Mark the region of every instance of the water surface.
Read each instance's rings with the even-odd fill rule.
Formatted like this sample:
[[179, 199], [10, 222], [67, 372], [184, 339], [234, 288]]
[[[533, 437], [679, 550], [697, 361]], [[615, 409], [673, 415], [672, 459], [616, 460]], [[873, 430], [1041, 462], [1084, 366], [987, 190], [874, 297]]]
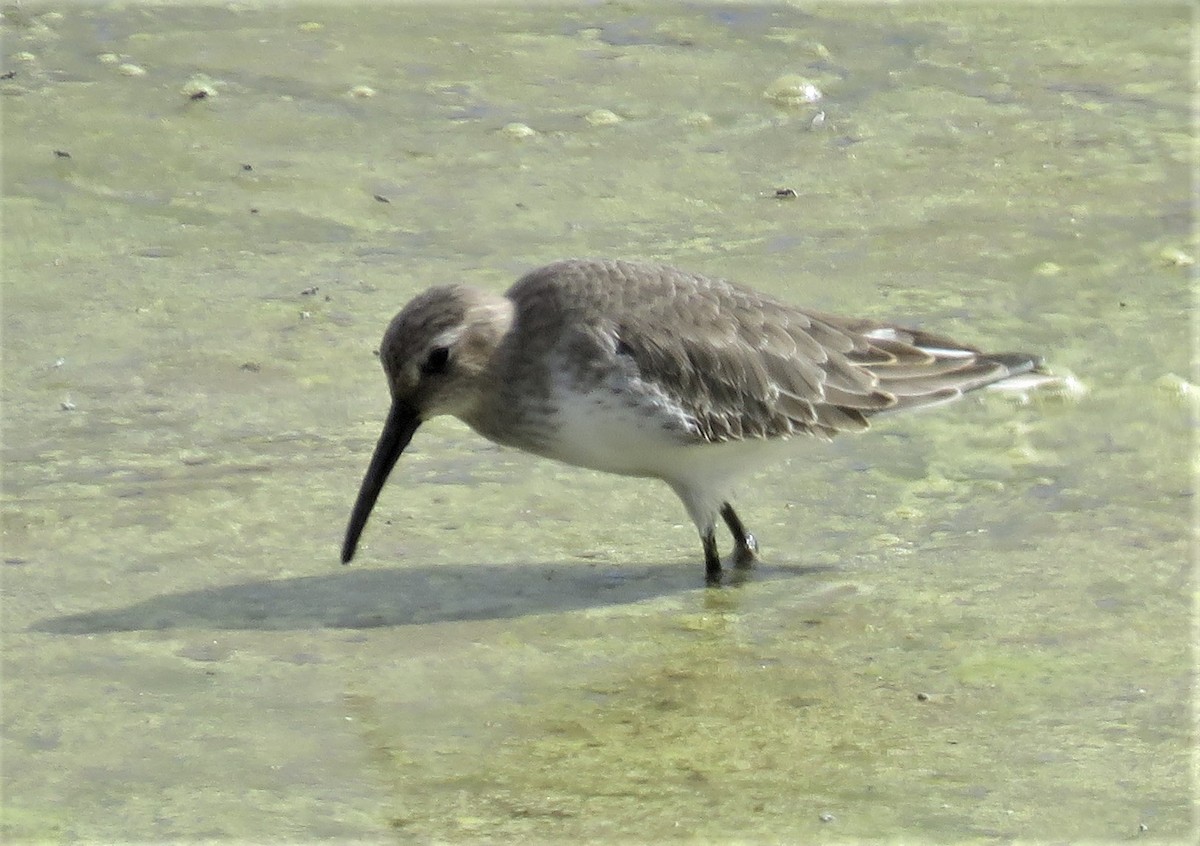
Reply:
[[[467, 842], [1183, 840], [1194, 834], [1191, 526], [1196, 408], [1189, 390], [1192, 235], [1187, 6], [605, 5], [524, 8], [422, 5], [162, 7], [19, 4], [4, 9], [3, 101], [4, 833], [6, 840], [151, 841], [181, 839]], [[679, 504], [664, 486], [563, 467], [490, 446], [453, 421], [427, 424], [384, 492], [353, 568], [336, 564], [344, 522], [387, 404], [374, 350], [389, 316], [424, 286], [461, 279], [500, 290], [527, 268], [572, 254], [652, 258], [732, 278], [813, 307], [928, 325], [985, 347], [1036, 350], [1090, 388], [1080, 400], [991, 398], [884, 423], [865, 437], [800, 447], [792, 464], [756, 478], [737, 503], [764, 546], [765, 565], [739, 588], [703, 590], [699, 543]], [[804, 76], [825, 94], [818, 104], [784, 105], [763, 95], [784, 75]]]

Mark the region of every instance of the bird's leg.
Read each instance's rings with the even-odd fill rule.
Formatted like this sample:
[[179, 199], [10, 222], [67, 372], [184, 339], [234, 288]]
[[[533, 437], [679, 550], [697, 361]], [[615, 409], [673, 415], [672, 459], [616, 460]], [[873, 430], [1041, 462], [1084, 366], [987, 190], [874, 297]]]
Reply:
[[758, 545], [756, 540], [746, 529], [744, 525], [730, 504], [726, 501], [722, 506], [720, 512], [733, 537], [735, 544], [735, 549], [731, 557], [735, 567], [749, 567], [757, 558]]
[[706, 582], [709, 586], [717, 586], [721, 583], [722, 567], [717, 546], [714, 527], [710, 525], [702, 536], [702, 540], [705, 558]]

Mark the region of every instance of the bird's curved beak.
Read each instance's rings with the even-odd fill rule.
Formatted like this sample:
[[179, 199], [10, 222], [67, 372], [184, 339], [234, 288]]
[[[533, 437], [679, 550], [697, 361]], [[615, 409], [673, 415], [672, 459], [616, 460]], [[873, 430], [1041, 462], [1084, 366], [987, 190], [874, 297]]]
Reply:
[[422, 422], [415, 408], [406, 402], [394, 401], [364, 477], [349, 521], [341, 554], [342, 563], [347, 565], [354, 556], [359, 538], [380, 492], [397, 460]]

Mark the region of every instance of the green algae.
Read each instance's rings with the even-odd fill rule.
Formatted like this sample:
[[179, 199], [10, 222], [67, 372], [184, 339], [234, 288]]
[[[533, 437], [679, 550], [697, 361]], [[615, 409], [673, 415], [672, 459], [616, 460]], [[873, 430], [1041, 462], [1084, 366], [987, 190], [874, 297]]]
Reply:
[[[476, 9], [464, 6], [38, 7], [5, 9], [4, 150], [4, 798], [0, 829], [7, 840], [325, 839], [453, 841], [1103, 840], [1192, 834], [1192, 407], [1154, 385], [1189, 368], [1187, 258], [1195, 254], [1189, 191], [1188, 25], [1184, 7], [880, 6]], [[387, 403], [373, 350], [391, 313], [425, 285], [461, 279], [500, 288], [529, 266], [575, 253], [663, 258], [830, 310], [913, 320], [981, 344], [1038, 350], [1091, 388], [1078, 403], [992, 399], [885, 423], [861, 439], [803, 446], [788, 468], [757, 478], [738, 505], [766, 551], [762, 570], [735, 590], [704, 591], [694, 530], [669, 491], [653, 482], [608, 478], [498, 450], [445, 420], [424, 427], [384, 493], [354, 568], [336, 565], [341, 530]], [[810, 77], [826, 99], [783, 111], [761, 96], [772, 79]], [[587, 118], [606, 111], [624, 119], [601, 127]], [[216, 95], [190, 99], [201, 76]], [[515, 142], [508, 124], [538, 133]]]

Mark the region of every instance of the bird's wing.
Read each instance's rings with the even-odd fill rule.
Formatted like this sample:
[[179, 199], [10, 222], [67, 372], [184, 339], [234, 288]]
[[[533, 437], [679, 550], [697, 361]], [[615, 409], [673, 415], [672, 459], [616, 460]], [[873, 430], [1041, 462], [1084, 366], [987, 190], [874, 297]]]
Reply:
[[[868, 417], [877, 413], [949, 401], [966, 391], [1033, 367], [1032, 357], [988, 355], [943, 337], [873, 321], [846, 319], [792, 307], [745, 288], [665, 266], [614, 261], [574, 260], [543, 268], [538, 299], [557, 297], [562, 308], [577, 311], [572, 325], [588, 327], [587, 334], [646, 386], [663, 395], [695, 424], [693, 434], [709, 442], [813, 434], [830, 437], [839, 432], [866, 430]], [[526, 295], [539, 288], [535, 278], [527, 286]], [[543, 289], [552, 278], [554, 291]]]

